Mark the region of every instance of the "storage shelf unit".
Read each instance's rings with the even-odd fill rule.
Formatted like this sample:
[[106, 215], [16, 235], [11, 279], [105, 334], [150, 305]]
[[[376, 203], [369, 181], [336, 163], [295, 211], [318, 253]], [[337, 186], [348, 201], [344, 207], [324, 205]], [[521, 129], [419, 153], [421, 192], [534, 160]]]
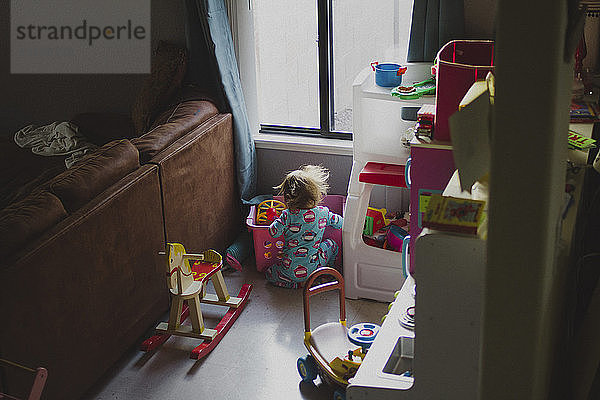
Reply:
[[[413, 114], [424, 104], [434, 104], [435, 96], [429, 96], [413, 100], [404, 100], [391, 96], [389, 88], [383, 88], [376, 85], [373, 71], [368, 66], [356, 78], [353, 85], [353, 164], [350, 178], [343, 226], [345, 291], [348, 298], [367, 298], [382, 301], [391, 301], [395, 292], [401, 287], [404, 280], [402, 268], [402, 254], [367, 245], [362, 238], [362, 234], [366, 213], [374, 183], [365, 178], [361, 182], [360, 173], [364, 174], [366, 163], [377, 163], [393, 165], [402, 170], [411, 151], [401, 143], [404, 133], [414, 126], [415, 121], [403, 119], [411, 110]], [[407, 85], [427, 79], [430, 75], [431, 64], [427, 63], [407, 64], [408, 69], [403, 78], [402, 84]]]
[[[367, 399], [468, 399], [477, 398], [481, 308], [483, 293], [483, 280], [485, 268], [485, 240], [479, 237], [424, 229], [416, 242], [416, 298], [414, 302], [416, 309], [414, 333], [400, 325], [399, 318], [411, 303], [411, 294], [414, 281], [410, 275], [405, 281], [364, 361], [347, 389], [348, 400]], [[414, 337], [414, 358], [396, 368], [396, 374], [387, 373], [391, 364], [399, 364], [397, 343], [401, 337]], [[455, 172], [443, 194], [457, 197], [474, 198], [459, 189], [458, 176]], [[411, 364], [414, 378], [401, 375], [404, 368]], [[476, 199], [485, 199], [485, 191], [474, 191]]]
[[[482, 340], [480, 336], [482, 307], [486, 261], [486, 241], [480, 237], [424, 229], [416, 241], [416, 259], [415, 278], [417, 282], [415, 305], [416, 310], [414, 335], [399, 324], [398, 319], [410, 303], [409, 293], [414, 282], [413, 277], [408, 276], [399, 295], [393, 303], [379, 333], [347, 391], [348, 400], [385, 399], [418, 400], [443, 398], [448, 400], [477, 398], [478, 393], [480, 348]], [[559, 240], [559, 262], [566, 262], [571, 250], [583, 176], [581, 171], [569, 179], [575, 186], [573, 202], [562, 220], [561, 234]], [[394, 353], [399, 337], [414, 337], [414, 358], [411, 360], [415, 379], [383, 372], [398, 355]], [[487, 191], [484, 186], [475, 186], [471, 194], [461, 191], [456, 171], [442, 194], [449, 196], [487, 200]], [[589, 349], [580, 346], [575, 349], [575, 359], [584, 361], [577, 365], [580, 369], [578, 377], [581, 384], [590, 385], [591, 377], [583, 376], [584, 362], [595, 360], [594, 356], [588, 357]], [[579, 165], [584, 165], [587, 154], [569, 150], [569, 159]], [[571, 128], [590, 136], [590, 127], [571, 125]], [[517, 325], [506, 329], [520, 329]], [[596, 369], [589, 368], [586, 373]]]

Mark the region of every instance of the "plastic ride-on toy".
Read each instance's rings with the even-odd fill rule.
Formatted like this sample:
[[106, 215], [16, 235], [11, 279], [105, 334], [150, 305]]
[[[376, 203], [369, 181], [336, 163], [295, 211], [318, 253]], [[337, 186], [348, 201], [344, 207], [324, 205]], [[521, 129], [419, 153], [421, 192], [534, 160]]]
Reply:
[[[378, 332], [378, 326], [373, 324], [356, 324], [363, 327], [360, 334], [364, 337], [354, 340], [354, 326], [349, 331], [346, 324], [344, 279], [341, 274], [333, 268], [327, 267], [322, 267], [313, 272], [309, 277], [304, 287], [303, 296], [305, 333], [304, 334], [304, 344], [308, 351], [308, 355], [297, 360], [297, 366], [299, 374], [305, 382], [311, 382], [319, 375], [322, 381], [336, 387], [333, 396], [334, 400], [344, 400], [348, 380], [354, 376], [366, 354], [366, 350]], [[310, 317], [309, 298], [316, 294], [336, 289], [339, 290], [340, 316], [339, 322], [330, 322], [320, 326], [311, 331], [310, 324]], [[315, 279], [324, 275], [334, 276], [334, 281], [323, 283], [312, 287]]]

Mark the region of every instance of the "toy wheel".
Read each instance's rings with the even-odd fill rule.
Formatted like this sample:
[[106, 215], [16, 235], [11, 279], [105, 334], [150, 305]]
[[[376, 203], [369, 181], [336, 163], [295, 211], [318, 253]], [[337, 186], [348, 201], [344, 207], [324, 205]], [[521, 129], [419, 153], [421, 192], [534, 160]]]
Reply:
[[304, 357], [300, 357], [297, 361], [297, 365], [298, 371], [303, 381], [308, 382], [312, 382], [317, 376], [318, 371], [316, 363], [314, 359], [310, 354]]
[[257, 225], [268, 225], [272, 222], [267, 218], [267, 211], [272, 208], [276, 211], [278, 217], [286, 207], [284, 203], [277, 200], [272, 199], [270, 200], [266, 200], [258, 204], [256, 211], [256, 216], [255, 220]]
[[344, 400], [346, 399], [345, 392], [339, 389], [338, 389], [334, 391], [333, 395], [333, 399], [336, 400]]

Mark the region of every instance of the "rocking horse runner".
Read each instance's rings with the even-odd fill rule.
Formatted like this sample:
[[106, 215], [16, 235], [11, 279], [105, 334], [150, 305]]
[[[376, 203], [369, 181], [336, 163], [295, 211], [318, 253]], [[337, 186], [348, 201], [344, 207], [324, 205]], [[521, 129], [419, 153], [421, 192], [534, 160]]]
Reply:
[[[167, 282], [172, 298], [170, 313], [168, 322], [162, 322], [155, 328], [159, 333], [143, 342], [141, 347], [141, 351], [151, 351], [163, 343], [172, 335], [177, 335], [201, 339], [205, 340], [190, 353], [191, 359], [200, 359], [209, 353], [218, 343], [238, 317], [246, 303], [253, 286], [248, 284], [243, 285], [237, 297], [230, 297], [221, 272], [222, 264], [222, 256], [213, 250], [208, 250], [200, 254], [192, 254], [186, 253], [184, 246], [177, 243], [168, 243], [167, 266]], [[215, 329], [205, 328], [199, 303], [206, 303], [230, 307]], [[209, 277], [213, 284], [216, 294], [206, 293], [206, 285]], [[189, 314], [191, 321], [191, 326], [181, 324]], [[196, 260], [191, 267], [190, 260]]]

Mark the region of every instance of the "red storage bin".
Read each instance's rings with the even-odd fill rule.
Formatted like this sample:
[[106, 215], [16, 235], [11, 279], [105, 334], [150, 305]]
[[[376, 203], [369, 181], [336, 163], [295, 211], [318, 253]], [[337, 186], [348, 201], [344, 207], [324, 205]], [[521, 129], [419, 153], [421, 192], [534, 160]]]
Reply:
[[[269, 233], [267, 225], [258, 225], [255, 223], [256, 211], [256, 206], [251, 206], [246, 222], [248, 229], [253, 233], [253, 238], [257, 271], [262, 272], [274, 263], [278, 261], [278, 252], [283, 246], [283, 236], [274, 239]], [[342, 216], [344, 212], [346, 197], [342, 195], [327, 195], [320, 204], [329, 208], [329, 210]], [[339, 248], [338, 255], [335, 262], [335, 267], [340, 270], [342, 263], [342, 229], [334, 229], [327, 226], [323, 237], [332, 239], [337, 243]], [[283, 201], [282, 196], [274, 196], [274, 199]]]
[[473, 83], [478, 80], [484, 80], [487, 74], [494, 69], [494, 42], [485, 40], [457, 40], [449, 42], [440, 49], [437, 56], [436, 104], [434, 139], [441, 141], [451, 141], [448, 119], [458, 108], [460, 102]]

